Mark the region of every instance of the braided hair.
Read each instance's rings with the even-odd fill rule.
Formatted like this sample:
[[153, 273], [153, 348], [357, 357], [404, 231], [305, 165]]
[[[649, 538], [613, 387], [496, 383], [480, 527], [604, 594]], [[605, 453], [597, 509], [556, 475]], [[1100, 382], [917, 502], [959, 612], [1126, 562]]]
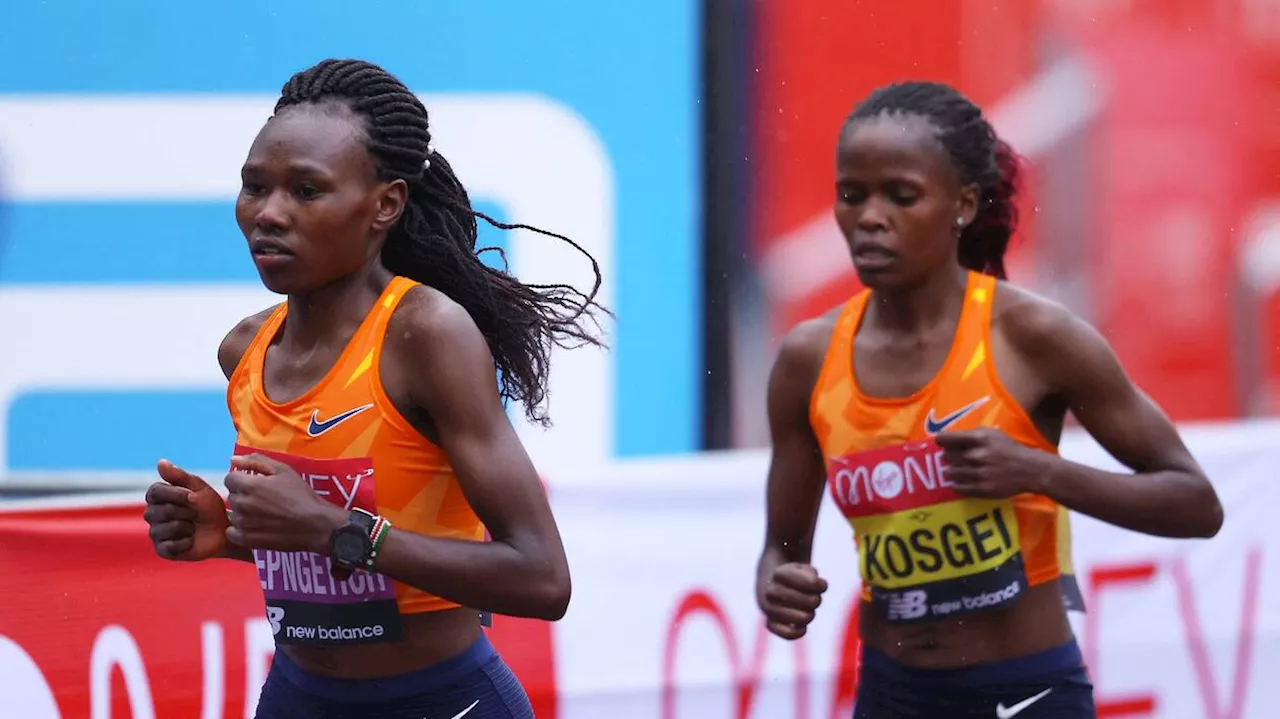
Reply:
[[958, 249], [959, 263], [966, 268], [1005, 279], [1004, 257], [1018, 221], [1016, 198], [1021, 188], [1020, 160], [1013, 149], [997, 135], [978, 107], [955, 89], [943, 84], [928, 82], [904, 82], [889, 85], [874, 91], [857, 106], [846, 122], [846, 127], [858, 120], [871, 118], [888, 113], [916, 115], [930, 122], [965, 184], [976, 184], [980, 192], [978, 211], [974, 219], [960, 234]]
[[[552, 345], [569, 348], [585, 345], [603, 346], [600, 340], [581, 325], [581, 320], [594, 317], [594, 310], [605, 310], [594, 301], [602, 282], [598, 263], [585, 249], [566, 237], [526, 225], [503, 223], [473, 209], [467, 192], [443, 155], [432, 148], [427, 109], [402, 82], [377, 65], [358, 60], [327, 59], [289, 78], [275, 106], [276, 115], [289, 107], [330, 102], [344, 103], [364, 121], [368, 150], [383, 181], [402, 180], [408, 185], [408, 201], [401, 217], [390, 230], [380, 256], [383, 265], [390, 271], [439, 290], [466, 309], [485, 338], [496, 363], [502, 399], [522, 402], [529, 420], [546, 426], [550, 421], [540, 407], [545, 399]], [[526, 229], [563, 240], [588, 258], [595, 274], [594, 286], [585, 294], [568, 285], [527, 285], [481, 261], [479, 253], [500, 248], [476, 248], [478, 233], [477, 217], [500, 229]]]

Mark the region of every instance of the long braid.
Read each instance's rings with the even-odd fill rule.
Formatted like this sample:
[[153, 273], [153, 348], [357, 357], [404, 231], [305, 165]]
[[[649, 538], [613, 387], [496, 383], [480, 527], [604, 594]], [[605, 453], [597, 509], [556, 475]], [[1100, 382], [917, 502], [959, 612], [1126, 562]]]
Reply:
[[[609, 312], [594, 302], [602, 281], [598, 263], [587, 251], [567, 237], [526, 225], [501, 223], [473, 209], [467, 192], [443, 154], [432, 149], [427, 109], [405, 85], [378, 66], [363, 61], [329, 59], [293, 76], [284, 86], [275, 108], [276, 113], [293, 106], [334, 101], [344, 103], [365, 120], [369, 151], [383, 180], [404, 179], [410, 196], [402, 216], [389, 233], [380, 258], [389, 270], [441, 291], [467, 310], [487, 341], [499, 372], [502, 397], [523, 403], [529, 420], [543, 424], [550, 422], [541, 407], [545, 399], [551, 347], [603, 346], [598, 338], [582, 326], [583, 319], [595, 320], [594, 310]], [[492, 247], [476, 251], [479, 218], [500, 229], [526, 229], [566, 241], [590, 260], [596, 279], [589, 294], [563, 284], [542, 285], [522, 284], [506, 272], [484, 264], [478, 255]]]

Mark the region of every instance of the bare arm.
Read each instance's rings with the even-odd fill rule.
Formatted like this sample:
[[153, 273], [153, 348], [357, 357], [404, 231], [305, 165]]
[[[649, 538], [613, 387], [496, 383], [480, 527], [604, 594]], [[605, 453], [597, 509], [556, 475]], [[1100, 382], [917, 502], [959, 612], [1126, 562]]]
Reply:
[[767, 396], [767, 404], [772, 448], [766, 491], [767, 521], [764, 548], [758, 564], [757, 583], [757, 599], [761, 599], [778, 566], [789, 563], [807, 564], [810, 560], [817, 517], [823, 495], [825, 471], [821, 452], [809, 423], [809, 401], [831, 332], [829, 320], [818, 319], [799, 325], [785, 338], [770, 375]]
[[[272, 307], [242, 320], [225, 336], [217, 351], [218, 362], [225, 377], [229, 380], [243, 358], [257, 333], [276, 308]], [[234, 544], [228, 540], [222, 557], [252, 563], [254, 559], [251, 549]]]
[[1114, 458], [1134, 471], [1130, 474], [1106, 472], [1055, 457], [1048, 462], [1041, 492], [1068, 508], [1129, 530], [1166, 537], [1212, 537], [1223, 523], [1223, 511], [1215, 491], [1165, 413], [1129, 379], [1109, 345], [1094, 328], [1057, 305], [1036, 298], [1012, 307], [1004, 324], [1006, 337], [1042, 374], [1051, 391], [1063, 397], [1078, 421]]
[[411, 294], [399, 312], [410, 312], [406, 319], [415, 330], [397, 342], [404, 357], [411, 358], [413, 371], [406, 372], [412, 401], [432, 417], [440, 445], [449, 456], [464, 495], [489, 532], [493, 541], [481, 542], [429, 537], [393, 527], [375, 562], [377, 571], [462, 605], [506, 615], [558, 620], [566, 611], [571, 591], [570, 573], [559, 534], [544, 488], [499, 399], [494, 363], [485, 340], [465, 310], [451, 301], [417, 301]]

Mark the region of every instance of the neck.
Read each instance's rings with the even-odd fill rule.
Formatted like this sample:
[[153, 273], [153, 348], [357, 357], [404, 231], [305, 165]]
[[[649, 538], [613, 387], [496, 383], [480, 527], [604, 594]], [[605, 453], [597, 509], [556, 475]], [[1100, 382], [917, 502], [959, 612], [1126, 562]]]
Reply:
[[349, 337], [364, 319], [392, 278], [392, 274], [375, 259], [372, 263], [354, 274], [342, 278], [313, 291], [288, 295], [288, 314], [280, 341], [296, 348], [312, 348], [338, 337]]
[[895, 290], [873, 290], [868, 307], [867, 320], [882, 328], [907, 333], [924, 331], [944, 323], [953, 322], [964, 302], [955, 301], [963, 297], [967, 283], [967, 271], [957, 264], [954, 268], [941, 272], [920, 285], [909, 289]]

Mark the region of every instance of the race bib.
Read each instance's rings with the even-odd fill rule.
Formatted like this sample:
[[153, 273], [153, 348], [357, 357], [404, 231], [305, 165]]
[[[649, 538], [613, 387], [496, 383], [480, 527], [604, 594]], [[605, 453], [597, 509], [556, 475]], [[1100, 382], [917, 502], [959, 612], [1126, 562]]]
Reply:
[[[332, 560], [326, 556], [310, 552], [284, 552], [256, 549], [253, 553], [266, 605], [267, 616], [276, 641], [281, 644], [344, 644], [390, 642], [402, 639], [403, 631], [393, 580], [374, 572], [356, 570], [343, 580], [334, 579]], [[371, 458], [315, 459], [253, 449], [237, 445], [236, 455], [260, 453], [287, 464], [305, 480], [320, 497], [349, 511], [356, 508], [376, 513], [376, 481]]]
[[892, 446], [836, 458], [828, 463], [829, 491], [856, 532], [862, 580], [870, 590], [872, 604], [892, 623], [934, 619], [1011, 604], [1027, 590], [1017, 517], [1009, 500], [966, 499], [953, 490], [941, 449], [932, 440]]

